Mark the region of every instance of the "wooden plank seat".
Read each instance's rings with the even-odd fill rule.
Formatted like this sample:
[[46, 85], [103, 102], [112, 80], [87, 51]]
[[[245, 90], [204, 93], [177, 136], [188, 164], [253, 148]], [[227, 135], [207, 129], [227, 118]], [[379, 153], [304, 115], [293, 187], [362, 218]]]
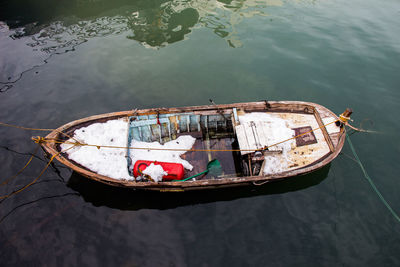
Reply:
[[[240, 149], [242, 149], [241, 154], [243, 155], [253, 153], [255, 152], [255, 149], [262, 149], [266, 147], [274, 144], [274, 140], [271, 135], [272, 130], [272, 126], [270, 122], [257, 121], [246, 122], [246, 123], [235, 126], [235, 130], [239, 145]], [[266, 151], [264, 152], [278, 153], [282, 153], [282, 150], [273, 146], [268, 148], [268, 152]]]

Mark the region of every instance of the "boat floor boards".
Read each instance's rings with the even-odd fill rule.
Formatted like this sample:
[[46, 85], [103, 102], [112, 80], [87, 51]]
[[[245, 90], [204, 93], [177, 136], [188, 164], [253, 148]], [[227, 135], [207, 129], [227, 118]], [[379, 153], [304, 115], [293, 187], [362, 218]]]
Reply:
[[[238, 175], [237, 168], [234, 163], [238, 161], [235, 157], [236, 152], [226, 151], [212, 151], [208, 152], [198, 151], [191, 151], [193, 152], [188, 152], [181, 156], [184, 159], [190, 162], [193, 166], [193, 171], [186, 171], [185, 178], [192, 176], [205, 170], [208, 162], [212, 159], [217, 159], [221, 163], [222, 171], [222, 176], [234, 176]], [[197, 138], [193, 147], [193, 149], [205, 149], [228, 150], [237, 149], [237, 144], [235, 147], [235, 138], [224, 138], [204, 140], [203, 138]], [[216, 178], [209, 175], [205, 175], [203, 176], [199, 176], [196, 180], [205, 179], [211, 179]]]

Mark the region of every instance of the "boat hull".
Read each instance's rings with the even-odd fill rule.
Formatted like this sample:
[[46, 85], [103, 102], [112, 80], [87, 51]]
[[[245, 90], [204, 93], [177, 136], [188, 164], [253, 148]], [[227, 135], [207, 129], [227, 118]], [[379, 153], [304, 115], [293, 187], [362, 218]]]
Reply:
[[179, 113], [192, 112], [196, 114], [210, 114], [229, 113], [234, 109], [241, 109], [250, 112], [264, 112], [280, 114], [305, 114], [314, 117], [320, 127], [321, 135], [326, 143], [326, 152], [315, 158], [311, 162], [307, 162], [302, 166], [278, 173], [266, 175], [258, 175], [238, 176], [232, 175], [215, 179], [208, 179], [192, 181], [137, 182], [130, 180], [124, 180], [111, 178], [94, 172], [70, 159], [66, 153], [61, 153], [60, 144], [49, 142], [45, 142], [41, 144], [43, 148], [49, 156], [54, 158], [74, 171], [90, 179], [112, 186], [129, 188], [141, 190], [147, 190], [167, 192], [175, 192], [243, 186], [256, 186], [268, 183], [306, 174], [317, 170], [328, 164], [337, 157], [341, 150], [345, 140], [344, 130], [343, 126], [330, 133], [328, 127], [323, 124], [328, 118], [332, 120], [337, 118], [333, 112], [320, 105], [308, 102], [292, 101], [262, 101], [260, 102], [237, 103], [231, 104], [198, 106], [171, 108], [158, 108], [117, 112], [93, 116], [71, 122], [62, 126], [48, 134], [45, 139], [49, 140], [53, 139], [66, 140], [73, 134], [75, 130], [95, 123], [104, 122], [115, 119], [128, 118], [135, 115]]

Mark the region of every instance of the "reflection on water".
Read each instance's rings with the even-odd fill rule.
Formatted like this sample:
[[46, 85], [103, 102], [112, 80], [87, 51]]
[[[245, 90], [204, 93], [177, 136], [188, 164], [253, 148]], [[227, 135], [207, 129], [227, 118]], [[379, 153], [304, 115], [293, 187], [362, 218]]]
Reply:
[[261, 195], [280, 194], [300, 190], [317, 185], [327, 178], [329, 172], [330, 164], [308, 175], [293, 177], [286, 180], [275, 182], [261, 186], [231, 188], [210, 190], [205, 191], [203, 190], [190, 192], [170, 193], [151, 192], [113, 187], [88, 179], [75, 172], [73, 172], [68, 182], [68, 186], [79, 193], [86, 201], [91, 203], [95, 206], [106, 206], [112, 208], [123, 210], [156, 209], [169, 209], [181, 206], [191, 205], [221, 201], [228, 201], [240, 198], [252, 197]]
[[191, 32], [191, 28], [196, 25], [199, 19], [199, 14], [197, 10], [191, 7], [177, 8], [172, 4], [175, 2], [168, 2], [161, 5], [159, 9], [148, 9], [135, 12], [128, 17], [128, 26], [132, 33], [127, 38], [138, 41], [147, 47], [158, 48], [184, 39], [185, 35]]
[[[131, 31], [129, 38], [149, 46], [158, 48], [184, 39], [184, 36], [191, 32], [195, 25], [212, 29], [220, 37], [225, 38], [232, 47], [240, 46], [240, 41], [232, 37], [236, 33], [235, 26], [245, 18], [249, 18], [258, 15], [267, 15], [265, 8], [269, 6], [280, 6], [284, 3], [280, 0], [216, 0], [212, 1], [202, 0], [179, 0], [169, 1], [161, 0], [149, 2], [143, 1], [138, 1], [133, 4], [127, 1], [116, 1], [113, 5], [102, 0], [96, 1], [76, 0], [76, 4], [70, 3], [66, 4], [64, 11], [56, 9], [54, 14], [46, 12], [40, 8], [45, 5], [50, 9], [55, 4], [40, 0], [37, 5], [30, 6], [34, 11], [29, 12], [25, 17], [12, 17], [13, 9], [20, 9], [22, 5], [5, 5], [11, 10], [5, 9], [12, 14], [0, 16], [0, 20], [6, 21], [11, 28], [19, 28], [13, 37], [29, 36], [39, 34], [39, 37], [45, 35], [52, 35], [54, 28], [58, 28], [58, 34], [65, 32], [67, 34], [87, 38], [97, 36], [102, 36], [106, 33], [114, 32]], [[66, 26], [61, 28], [60, 24]]]
[[[0, 91], [6, 91], [26, 72], [47, 63], [48, 59], [53, 55], [73, 51], [75, 47], [94, 37], [102, 37], [114, 34], [125, 34], [127, 39], [136, 41], [149, 48], [159, 49], [168, 45], [185, 39], [196, 28], [204, 27], [210, 29], [217, 35], [225, 39], [230, 47], [241, 47], [242, 43], [235, 27], [245, 19], [258, 15], [266, 16], [266, 7], [283, 5], [281, 0], [219, 0], [209, 1], [205, 0], [143, 1], [138, 1], [133, 4], [129, 1], [121, 0], [111, 3], [107, 1], [92, 1], [84, 0], [53, 2], [42, 0], [34, 4], [27, 2], [19, 1], [6, 4], [2, 8], [4, 12], [0, 13], [0, 49], [9, 53], [1, 53], [0, 58], [1, 66], [0, 84], [2, 84]], [[16, 56], [11, 56], [11, 49]], [[46, 12], [51, 9], [55, 12]]]
[[116, 16], [114, 17], [101, 17], [94, 20], [82, 21], [78, 21], [74, 20], [74, 23], [68, 25], [66, 21], [62, 22], [58, 21], [52, 23], [48, 25], [43, 25], [36, 23], [29, 24], [22, 28], [13, 29], [9, 29], [7, 25], [0, 25], [0, 47], [7, 52], [0, 54], [1, 69], [0, 80], [0, 84], [4, 84], [0, 89], [1, 93], [11, 88], [13, 83], [17, 82], [21, 78], [23, 74], [47, 63], [52, 56], [67, 53], [75, 50], [76, 46], [81, 44], [94, 37], [102, 37], [114, 34], [119, 34], [127, 30], [126, 21], [126, 17]]

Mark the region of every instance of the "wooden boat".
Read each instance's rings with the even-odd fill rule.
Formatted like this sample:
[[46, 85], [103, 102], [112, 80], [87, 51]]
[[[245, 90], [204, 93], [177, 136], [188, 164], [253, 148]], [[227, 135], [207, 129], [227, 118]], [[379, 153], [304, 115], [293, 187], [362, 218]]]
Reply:
[[[345, 139], [343, 123], [333, 112], [322, 106], [314, 103], [294, 101], [263, 101], [257, 102], [197, 106], [173, 108], [157, 108], [125, 111], [93, 116], [68, 123], [51, 132], [41, 142], [41, 146], [49, 155], [78, 173], [91, 179], [113, 186], [156, 191], [182, 191], [251, 185], [259, 185], [312, 172], [328, 164], [337, 157], [343, 146]], [[195, 138], [193, 147], [181, 156], [193, 166], [193, 170], [185, 170], [185, 178], [205, 170], [209, 161], [216, 158], [221, 164], [221, 171], [216, 175], [207, 174], [190, 180], [146, 181], [119, 179], [97, 173], [90, 168], [71, 159], [69, 154], [62, 150], [63, 143], [71, 142], [76, 130], [98, 123], [105, 123], [112, 120], [123, 120], [127, 125], [128, 132], [126, 146], [127, 168], [132, 176], [132, 164], [130, 154], [137, 152], [130, 145], [132, 140], [147, 142], [157, 141], [163, 143], [176, 139], [183, 135], [190, 135]], [[290, 138], [282, 138], [278, 143], [274, 124], [268, 118], [284, 121], [292, 133]], [[289, 148], [285, 151], [278, 145], [291, 141]], [[274, 170], [273, 161], [278, 162], [279, 168]], [[252, 120], [254, 115], [267, 119]], [[351, 115], [350, 111], [340, 116], [345, 117]], [[87, 145], [79, 143], [78, 148]]]

